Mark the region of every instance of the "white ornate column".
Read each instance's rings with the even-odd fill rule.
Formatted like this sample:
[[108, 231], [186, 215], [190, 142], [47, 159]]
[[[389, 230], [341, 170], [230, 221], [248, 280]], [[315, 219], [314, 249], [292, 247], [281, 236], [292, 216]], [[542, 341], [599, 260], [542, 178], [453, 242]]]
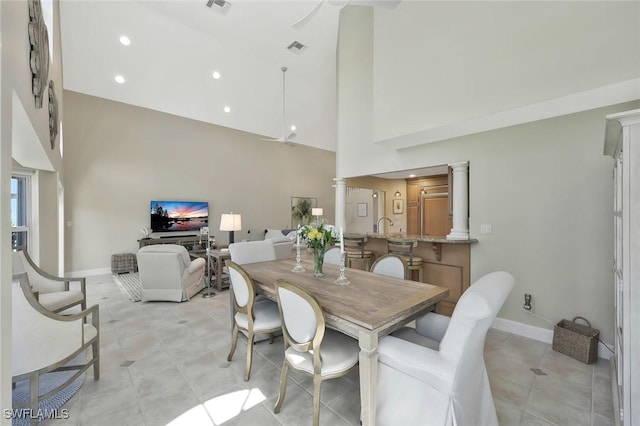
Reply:
[[453, 228], [446, 238], [452, 240], [465, 240], [469, 239], [469, 226], [468, 217], [469, 213], [468, 196], [468, 175], [469, 163], [467, 161], [449, 164], [453, 171], [453, 187], [452, 191], [453, 205]]
[[346, 226], [346, 181], [341, 178], [334, 178], [335, 184], [335, 225], [337, 229], [341, 227], [344, 229]]

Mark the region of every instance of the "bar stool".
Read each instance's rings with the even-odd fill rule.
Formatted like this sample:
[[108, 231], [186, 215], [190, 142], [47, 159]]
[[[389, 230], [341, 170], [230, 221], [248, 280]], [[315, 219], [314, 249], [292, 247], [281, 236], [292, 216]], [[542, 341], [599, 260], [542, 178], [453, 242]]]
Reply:
[[413, 271], [418, 271], [418, 281], [423, 282], [423, 258], [413, 255], [413, 249], [417, 244], [417, 239], [401, 239], [387, 238], [388, 253], [398, 254], [406, 261], [410, 279], [413, 279]]
[[373, 257], [372, 251], [365, 249], [366, 236], [354, 234], [344, 234], [343, 238], [344, 242], [345, 250], [347, 257], [347, 264], [350, 268], [353, 260], [364, 263], [364, 270], [369, 271]]

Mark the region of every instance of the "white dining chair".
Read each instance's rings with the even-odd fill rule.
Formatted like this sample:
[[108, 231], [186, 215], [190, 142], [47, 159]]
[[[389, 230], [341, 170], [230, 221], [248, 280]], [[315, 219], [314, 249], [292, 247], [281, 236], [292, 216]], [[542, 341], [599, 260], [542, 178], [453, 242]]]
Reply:
[[339, 247], [331, 247], [325, 251], [324, 256], [324, 263], [328, 264], [333, 265], [339, 266], [341, 262], [341, 251]]
[[280, 392], [274, 408], [274, 413], [279, 413], [285, 399], [288, 370], [290, 368], [313, 377], [313, 426], [319, 425], [321, 383], [325, 380], [344, 376], [357, 366], [359, 354], [358, 342], [342, 333], [325, 328], [325, 319], [321, 308], [316, 300], [301, 287], [283, 280], [278, 280], [276, 284], [276, 290], [285, 346], [285, 356], [281, 373], [280, 386]]
[[370, 271], [377, 274], [400, 279], [406, 279], [407, 273], [407, 265], [405, 260], [401, 256], [394, 254], [388, 254], [378, 258], [371, 267]]
[[249, 380], [251, 371], [254, 340], [256, 334], [269, 334], [271, 344], [273, 340], [273, 334], [281, 330], [281, 323], [277, 305], [270, 301], [255, 303], [255, 290], [253, 282], [241, 266], [231, 260], [227, 260], [226, 264], [229, 270], [232, 292], [232, 310], [233, 322], [231, 348], [227, 360], [231, 361], [237, 345], [239, 330], [245, 331], [247, 338], [247, 353], [245, 375], [245, 381]]
[[404, 328], [380, 340], [378, 348], [379, 357], [377, 383], [376, 425], [435, 425], [439, 426], [466, 425], [497, 426], [498, 422], [484, 361], [483, 352], [486, 333], [513, 287], [514, 279], [509, 273], [500, 271], [486, 275], [478, 280], [467, 289], [459, 300], [451, 318], [431, 312], [417, 320], [415, 329]]

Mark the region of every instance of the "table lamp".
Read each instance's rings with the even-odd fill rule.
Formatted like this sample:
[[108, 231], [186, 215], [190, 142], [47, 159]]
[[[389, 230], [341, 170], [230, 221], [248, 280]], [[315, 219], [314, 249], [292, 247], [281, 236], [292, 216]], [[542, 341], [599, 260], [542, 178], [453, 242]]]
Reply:
[[229, 231], [229, 244], [234, 243], [234, 231], [241, 231], [241, 214], [236, 214], [230, 213], [228, 214], [222, 214], [220, 224], [220, 231]]
[[323, 208], [312, 208], [312, 215], [315, 216], [316, 216], [316, 224], [318, 225], [320, 224], [319, 220], [319, 216], [322, 216], [323, 214]]

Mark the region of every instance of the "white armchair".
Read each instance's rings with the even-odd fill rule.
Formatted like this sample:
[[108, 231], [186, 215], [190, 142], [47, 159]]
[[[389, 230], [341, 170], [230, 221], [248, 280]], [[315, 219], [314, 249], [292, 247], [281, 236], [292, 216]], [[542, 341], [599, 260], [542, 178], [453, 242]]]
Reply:
[[379, 356], [377, 390], [376, 425], [469, 425], [488, 426], [499, 425], [483, 358], [483, 350], [486, 333], [513, 286], [514, 280], [510, 274], [501, 271], [488, 274], [476, 281], [462, 296], [458, 302], [451, 318], [432, 313], [418, 319], [415, 330], [406, 328], [382, 339], [379, 344]]
[[[31, 421], [32, 426], [38, 423], [36, 414], [40, 398], [50, 396], [65, 388], [93, 365], [94, 380], [98, 380], [100, 375], [99, 360], [99, 308], [96, 304], [84, 311], [71, 315], [62, 315], [51, 312], [40, 304], [33, 293], [27, 273], [13, 274], [12, 291], [12, 380], [13, 384], [29, 379], [31, 396], [28, 407], [34, 415]], [[63, 383], [43, 396], [38, 397], [39, 381], [41, 374], [64, 370], [78, 370]], [[93, 356], [76, 365], [67, 365], [71, 360], [91, 347]], [[24, 405], [15, 405], [14, 409], [25, 408]], [[91, 318], [90, 323], [85, 323], [89, 315]]]
[[[69, 308], [79, 304], [82, 310], [86, 309], [86, 278], [72, 278], [58, 277], [50, 274], [39, 268], [30, 257], [24, 248], [19, 247], [12, 254], [12, 273], [17, 274], [26, 273], [33, 292], [37, 292], [38, 302], [45, 308], [53, 312], [61, 312]], [[73, 282], [79, 283], [78, 289], [72, 289], [69, 285]]]
[[205, 287], [204, 277], [206, 262], [204, 258], [197, 258], [192, 261], [186, 249], [182, 245], [166, 244], [144, 246], [137, 252], [137, 258], [141, 287], [141, 301], [172, 301], [179, 302], [187, 300]]

